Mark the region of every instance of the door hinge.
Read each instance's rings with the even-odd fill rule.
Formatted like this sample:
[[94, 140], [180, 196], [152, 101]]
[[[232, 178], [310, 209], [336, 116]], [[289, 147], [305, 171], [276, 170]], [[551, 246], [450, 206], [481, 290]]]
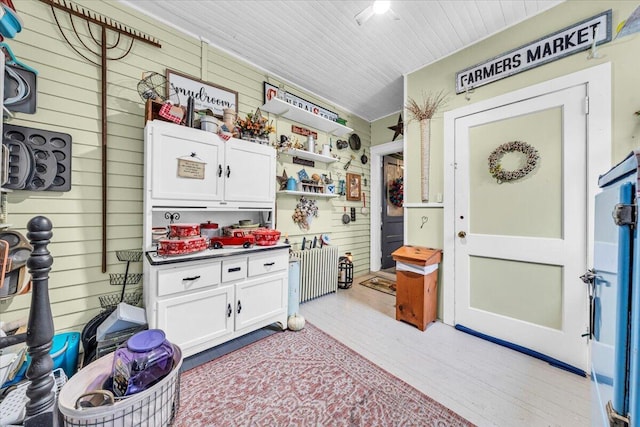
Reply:
[[619, 226], [623, 226], [627, 225], [635, 227], [637, 219], [636, 205], [632, 204], [616, 204], [613, 209], [612, 216], [615, 224]]
[[629, 427], [630, 423], [630, 419], [619, 414], [613, 409], [611, 401], [608, 401], [606, 405], [606, 410], [609, 421], [610, 427]]
[[587, 95], [585, 98], [585, 114], [588, 115], [589, 113], [589, 98]]

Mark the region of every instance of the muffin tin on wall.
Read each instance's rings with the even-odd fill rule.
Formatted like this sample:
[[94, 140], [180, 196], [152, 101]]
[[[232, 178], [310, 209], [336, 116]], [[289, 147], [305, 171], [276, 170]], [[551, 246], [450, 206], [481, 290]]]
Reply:
[[72, 140], [70, 134], [41, 130], [17, 125], [3, 124], [3, 144], [6, 148], [8, 160], [5, 164], [8, 168], [8, 178], [3, 187], [9, 189], [39, 191], [69, 191], [71, 187], [71, 150]]

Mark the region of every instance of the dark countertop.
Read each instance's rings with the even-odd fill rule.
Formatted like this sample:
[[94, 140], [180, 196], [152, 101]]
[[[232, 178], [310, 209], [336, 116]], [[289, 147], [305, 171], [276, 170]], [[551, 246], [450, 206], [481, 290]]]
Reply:
[[279, 243], [272, 246], [261, 246], [255, 245], [249, 248], [235, 247], [231, 248], [211, 249], [207, 249], [203, 251], [182, 255], [159, 256], [155, 250], [145, 252], [146, 258], [150, 265], [162, 265], [209, 259], [223, 258], [232, 256], [257, 254], [273, 250], [290, 248], [290, 244]]

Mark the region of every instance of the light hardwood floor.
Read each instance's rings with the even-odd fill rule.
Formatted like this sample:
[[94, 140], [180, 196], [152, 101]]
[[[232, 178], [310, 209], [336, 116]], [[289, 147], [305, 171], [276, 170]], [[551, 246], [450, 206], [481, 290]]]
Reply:
[[539, 360], [458, 331], [439, 322], [433, 323], [423, 332], [411, 325], [395, 320], [395, 297], [357, 284], [365, 278], [355, 278], [353, 287], [300, 304], [300, 312], [311, 323], [378, 365], [479, 426], [556, 426], [577, 427], [590, 425], [589, 380], [553, 367]]

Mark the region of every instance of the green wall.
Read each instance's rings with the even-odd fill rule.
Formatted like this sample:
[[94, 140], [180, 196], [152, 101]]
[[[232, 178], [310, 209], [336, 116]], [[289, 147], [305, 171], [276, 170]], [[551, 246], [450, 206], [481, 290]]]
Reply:
[[[443, 193], [443, 147], [443, 118], [444, 112], [577, 71], [607, 62], [612, 63], [612, 162], [617, 163], [639, 144], [640, 120], [633, 112], [640, 110], [640, 101], [637, 95], [640, 79], [637, 54], [640, 50], [640, 34], [636, 34], [613, 41], [598, 48], [601, 57], [597, 59], [587, 59], [587, 52], [582, 52], [478, 88], [466, 98], [464, 94], [455, 95], [455, 74], [459, 71], [569, 26], [606, 10], [612, 9], [614, 35], [616, 27], [634, 11], [639, 2], [623, 1], [567, 1], [535, 17], [520, 23], [439, 61], [429, 65], [406, 76], [406, 96], [421, 101], [423, 93], [435, 93], [443, 89], [448, 95], [447, 105], [437, 113], [432, 121], [431, 136], [430, 194]], [[414, 206], [407, 210], [408, 244], [442, 248], [442, 217], [438, 229], [420, 234], [416, 232], [423, 216], [430, 217], [428, 224], [432, 225], [431, 216], [440, 217], [443, 210], [422, 205], [420, 194], [420, 169], [419, 126], [412, 122], [405, 131], [406, 147], [405, 160], [406, 174], [405, 193], [406, 201]], [[372, 129], [381, 129], [388, 117], [372, 123]], [[453, 285], [442, 282], [440, 287]], [[378, 136], [374, 132], [373, 139], [377, 140]], [[443, 194], [444, 199], [453, 195]]]
[[[394, 141], [392, 140], [395, 133], [394, 130], [388, 129], [388, 127], [397, 125], [400, 112], [396, 112], [388, 116], [376, 120], [371, 123], [371, 145], [374, 146]], [[403, 135], [401, 133], [395, 140], [397, 141], [403, 139]], [[406, 121], [403, 113], [403, 121]]]
[[[7, 41], [18, 58], [38, 70], [38, 110], [32, 115], [18, 113], [10, 123], [71, 134], [73, 140], [72, 187], [70, 192], [41, 192], [15, 191], [8, 196], [8, 220], [22, 233], [30, 217], [46, 214], [54, 223], [54, 235], [49, 248], [54, 258], [50, 281], [51, 302], [56, 330], [78, 330], [100, 311], [99, 296], [117, 293], [120, 288], [109, 285], [109, 275], [101, 272], [101, 197], [100, 74], [97, 67], [80, 57], [64, 40], [54, 20], [51, 8], [38, 0], [15, 0], [14, 4], [24, 23], [24, 29], [15, 39]], [[107, 273], [124, 273], [125, 264], [117, 260], [114, 251], [142, 247], [142, 197], [144, 108], [135, 88], [144, 71], [164, 72], [168, 68], [238, 91], [240, 114], [244, 116], [263, 104], [263, 81], [279, 84], [278, 80], [250, 64], [141, 14], [116, 1], [81, 0], [75, 3], [157, 38], [163, 46], [158, 48], [138, 42], [123, 60], [108, 62], [107, 110], [108, 122], [108, 160]], [[359, 221], [347, 227], [340, 223], [343, 206], [362, 206], [355, 202], [347, 203], [341, 198], [330, 202], [320, 201], [321, 213], [308, 234], [330, 233], [333, 244], [338, 245], [341, 252], [350, 251], [355, 255], [356, 274], [368, 271], [369, 249], [369, 233], [368, 218], [358, 217]], [[288, 91], [338, 113], [361, 138], [364, 147], [370, 147], [370, 123], [299, 88], [285, 83]], [[304, 234], [291, 222], [292, 200], [279, 196], [277, 202], [277, 227], [288, 233], [293, 243], [297, 243]], [[28, 316], [30, 294], [0, 303], [0, 320], [12, 320]], [[76, 48], [83, 51], [83, 47], [73, 37], [66, 13], [57, 12], [64, 30]], [[339, 153], [341, 158], [332, 168], [341, 172], [351, 153], [348, 148]], [[355, 160], [349, 171], [361, 174], [368, 179], [368, 167]], [[285, 167], [291, 175], [294, 169], [286, 155], [278, 159], [278, 173]], [[277, 119], [279, 133], [290, 134], [290, 123]], [[141, 264], [132, 265], [132, 272], [141, 272]], [[86, 24], [75, 25], [86, 34]], [[319, 140], [326, 140], [328, 135], [320, 133]]]

